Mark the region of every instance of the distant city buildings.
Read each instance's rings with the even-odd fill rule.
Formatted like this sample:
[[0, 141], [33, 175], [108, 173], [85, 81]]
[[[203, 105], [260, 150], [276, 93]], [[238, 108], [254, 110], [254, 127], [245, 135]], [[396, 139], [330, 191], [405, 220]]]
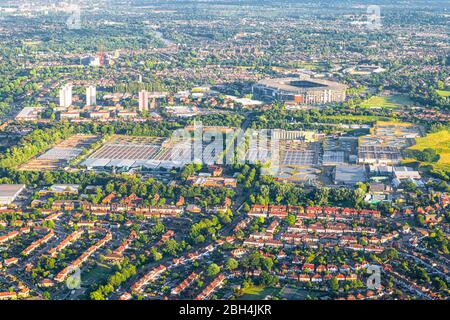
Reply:
[[100, 57], [85, 56], [85, 57], [80, 58], [80, 62], [82, 65], [89, 66], [99, 66], [101, 65], [101, 61]]
[[150, 110], [149, 109], [149, 95], [147, 91], [143, 90], [139, 92], [139, 111], [141, 112]]
[[61, 88], [59, 92], [59, 94], [60, 104], [59, 102], [60, 107], [68, 108], [71, 104], [72, 106], [72, 85], [68, 84], [67, 84]]
[[96, 104], [96, 87], [94, 86], [90, 86], [86, 88], [86, 105], [91, 106], [95, 106]]

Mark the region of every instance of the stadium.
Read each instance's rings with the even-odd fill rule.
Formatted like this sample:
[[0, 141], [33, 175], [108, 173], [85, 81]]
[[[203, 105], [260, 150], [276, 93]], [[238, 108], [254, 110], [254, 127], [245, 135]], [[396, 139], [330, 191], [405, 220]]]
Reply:
[[325, 80], [309, 78], [283, 78], [279, 79], [268, 79], [262, 80], [253, 86], [253, 93], [255, 97], [267, 101], [280, 100], [288, 102], [294, 102], [298, 104], [321, 104], [339, 102], [345, 101], [346, 97], [346, 92], [347, 86], [336, 82]]

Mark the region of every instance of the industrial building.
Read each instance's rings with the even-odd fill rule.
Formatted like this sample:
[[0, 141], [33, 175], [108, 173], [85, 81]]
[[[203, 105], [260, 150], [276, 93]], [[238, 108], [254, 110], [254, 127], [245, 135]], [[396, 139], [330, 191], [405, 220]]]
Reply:
[[394, 167], [393, 170], [394, 177], [401, 180], [404, 179], [421, 179], [421, 177], [420, 172], [409, 167]]
[[343, 151], [324, 151], [322, 164], [325, 166], [330, 166], [342, 164], [345, 164], [345, 152]]
[[150, 110], [149, 109], [149, 94], [147, 91], [143, 90], [142, 89], [139, 93], [139, 111], [141, 112]]
[[17, 115], [15, 118], [17, 121], [34, 121], [38, 120], [39, 114], [45, 109], [42, 107], [24, 107]]
[[0, 205], [10, 205], [25, 188], [25, 184], [0, 184]]
[[402, 158], [401, 157], [400, 149], [395, 147], [387, 146], [381, 144], [377, 146], [373, 145], [360, 145], [358, 149], [358, 163], [362, 164], [379, 165], [394, 165], [399, 163]]
[[365, 166], [359, 165], [337, 165], [335, 169], [334, 176], [334, 183], [337, 185], [355, 185], [359, 182], [365, 182], [367, 179]]

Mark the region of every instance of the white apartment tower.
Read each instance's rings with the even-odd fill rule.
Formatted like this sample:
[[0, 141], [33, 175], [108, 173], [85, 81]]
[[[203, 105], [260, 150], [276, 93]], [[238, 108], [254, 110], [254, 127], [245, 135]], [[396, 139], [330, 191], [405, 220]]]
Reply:
[[149, 109], [148, 107], [149, 103], [149, 95], [147, 91], [143, 90], [139, 92], [139, 111], [141, 112], [150, 110]]
[[72, 85], [68, 84], [67, 84], [61, 88], [59, 92], [60, 106], [61, 107], [67, 108], [68, 107], [72, 104]]
[[96, 104], [96, 87], [94, 86], [90, 86], [86, 88], [86, 105], [91, 106], [95, 106]]

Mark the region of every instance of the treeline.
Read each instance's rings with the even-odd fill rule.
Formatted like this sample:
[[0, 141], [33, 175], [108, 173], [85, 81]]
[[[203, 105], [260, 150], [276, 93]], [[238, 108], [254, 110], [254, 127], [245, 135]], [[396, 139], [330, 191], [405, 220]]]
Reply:
[[274, 204], [308, 206], [335, 206], [342, 207], [363, 208], [378, 209], [383, 213], [388, 214], [392, 209], [389, 204], [381, 203], [377, 206], [366, 204], [364, 201], [364, 197], [367, 191], [367, 185], [363, 183], [359, 183], [356, 188], [348, 188], [344, 187], [336, 188], [302, 187], [304, 186], [288, 183], [282, 183], [278, 182], [271, 176], [261, 175], [255, 183], [244, 206], [244, 211], [249, 211], [252, 204]]
[[240, 127], [241, 124], [244, 119], [244, 116], [239, 114], [207, 114], [209, 115], [204, 115], [195, 117], [194, 120], [187, 122], [192, 125], [194, 121], [198, 121], [202, 123], [202, 125], [207, 126], [219, 126], [236, 127]]
[[120, 122], [106, 123], [102, 124], [96, 123], [88, 123], [77, 125], [77, 129], [78, 133], [95, 134], [116, 134], [136, 136], [146, 136], [165, 137], [169, 137], [174, 130], [184, 127], [185, 123], [182, 121], [175, 122], [159, 121], [153, 121], [149, 120], [141, 123], [129, 122], [122, 121]]
[[16, 183], [37, 186], [42, 186], [54, 183], [87, 185], [105, 185], [112, 178], [105, 173], [101, 174], [97, 174], [91, 171], [81, 172], [51, 171], [23, 171], [10, 168], [0, 168], [0, 183], [12, 184]]
[[326, 132], [332, 130], [334, 126], [342, 124], [370, 124], [380, 117], [380, 119], [388, 119], [393, 116], [390, 110], [386, 110], [375, 111], [368, 109], [356, 109], [352, 111], [352, 116], [348, 117], [348, 108], [343, 106], [334, 108], [327, 107], [321, 110], [314, 109], [308, 110], [303, 110], [287, 111], [282, 103], [274, 103], [270, 109], [260, 114], [254, 118], [250, 126], [253, 129], [273, 129], [296, 130], [309, 130], [314, 129]]
[[136, 274], [136, 267], [129, 263], [126, 258], [122, 264], [117, 266], [117, 271], [112, 275], [108, 279], [106, 284], [99, 286], [99, 288], [94, 291], [90, 292], [90, 299], [95, 300], [104, 300], [109, 294], [113, 292], [124, 282]]
[[425, 149], [421, 151], [421, 150], [408, 149], [404, 150], [404, 155], [408, 158], [412, 158], [421, 162], [427, 162], [431, 163], [438, 162], [440, 158], [440, 157], [436, 150], [429, 148]]
[[225, 188], [219, 188], [213, 189], [205, 187], [198, 187], [187, 185], [170, 186], [158, 180], [148, 179], [144, 181], [133, 175], [115, 175], [111, 176], [106, 173], [96, 173], [92, 171], [69, 172], [63, 171], [26, 171], [16, 170], [12, 168], [0, 168], [0, 183], [12, 184], [16, 183], [42, 187], [57, 183], [64, 184], [78, 184], [83, 188], [89, 185], [100, 186], [89, 196], [89, 200], [94, 203], [98, 203], [107, 195], [114, 192], [120, 197], [125, 197], [134, 194], [143, 199], [143, 205], [157, 205], [172, 204], [181, 196], [202, 207], [216, 206], [223, 205], [227, 197], [231, 198], [235, 195], [235, 191]]
[[0, 167], [5, 168], [10, 168], [24, 163], [32, 158], [42, 151], [54, 144], [62, 140], [67, 138], [74, 133], [73, 127], [66, 125], [59, 125], [59, 124], [53, 127], [40, 129], [36, 129], [22, 138], [17, 146], [13, 146], [0, 156]]
[[156, 92], [165, 91], [166, 88], [158, 81], [156, 80], [153, 82], [146, 83], [142, 82], [136, 82], [138, 81], [120, 83], [116, 85], [113, 89], [114, 92], [125, 93], [137, 94], [139, 91], [144, 90], [151, 92]]

